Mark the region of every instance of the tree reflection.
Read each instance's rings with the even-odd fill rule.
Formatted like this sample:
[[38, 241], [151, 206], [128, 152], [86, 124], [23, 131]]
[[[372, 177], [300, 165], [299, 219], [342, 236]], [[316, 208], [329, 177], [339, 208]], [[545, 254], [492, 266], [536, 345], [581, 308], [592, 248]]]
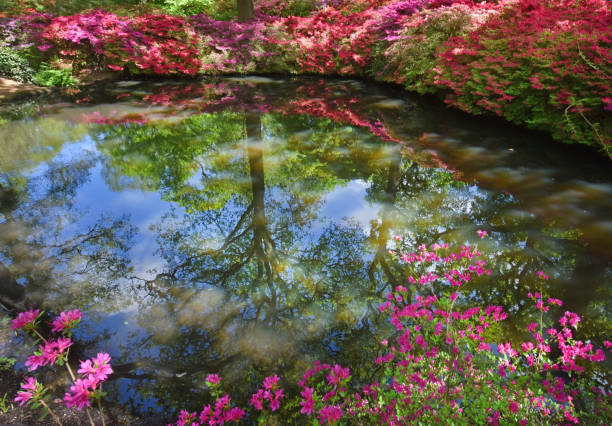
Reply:
[[106, 283], [116, 281], [128, 268], [126, 254], [133, 229], [126, 218], [100, 217], [98, 221], [87, 226], [73, 226], [83, 213], [74, 204], [75, 193], [88, 181], [98, 159], [94, 156], [63, 157], [58, 155], [65, 143], [82, 138], [86, 133], [85, 127], [66, 124], [48, 119], [33, 123], [11, 122], [0, 128], [2, 132], [12, 130], [12, 137], [7, 139], [7, 150], [0, 167], [0, 211], [3, 219], [0, 223], [0, 268], [2, 272], [2, 303], [7, 307], [18, 309], [33, 305], [56, 309], [76, 304], [80, 306], [107, 300], [115, 287]]
[[[74, 304], [107, 311], [121, 319], [133, 309], [139, 325], [108, 332], [108, 340], [117, 340], [116, 378], [124, 378], [131, 387], [130, 403], [150, 399], [166, 406], [199, 408], [208, 395], [202, 385], [208, 372], [224, 375], [227, 389], [243, 403], [264, 375], [277, 372], [294, 383], [314, 359], [333, 360], [351, 366], [356, 381], [375, 376], [371, 363], [380, 349], [379, 341], [391, 331], [377, 314], [377, 305], [391, 287], [405, 284], [414, 271], [389, 253], [396, 234], [410, 247], [442, 241], [457, 244], [475, 243], [477, 229], [486, 229], [491, 237], [477, 242], [493, 271], [491, 276], [471, 282], [466, 303], [504, 305], [512, 316], [491, 340], [504, 335], [521, 340], [526, 320], [523, 316], [527, 291], [540, 290], [534, 276], [543, 269], [553, 277], [545, 284], [552, 296], [566, 299], [568, 309], [587, 314], [585, 336], [598, 343], [609, 331], [611, 259], [583, 241], [583, 229], [565, 218], [559, 223], [542, 215], [528, 186], [550, 172], [530, 169], [518, 174], [521, 166], [503, 155], [489, 156], [479, 150], [485, 170], [473, 174], [473, 152], [442, 136], [423, 136], [430, 127], [426, 114], [411, 104], [400, 108], [375, 96], [366, 103], [355, 100], [363, 94], [356, 84], [288, 83], [286, 92], [247, 83], [163, 86], [133, 102], [129, 121], [120, 113], [111, 121], [87, 128], [96, 145], [96, 152], [62, 159], [56, 156], [63, 149], [51, 139], [48, 157], [16, 156], [18, 161], [1, 163], [4, 173], [0, 179], [1, 237], [0, 275], [16, 293], [1, 292], [19, 300], [22, 288], [30, 299], [44, 300], [55, 309]], [[168, 209], [148, 226], [156, 241], [158, 262], [145, 271], [129, 253], [137, 223], [123, 212], [83, 222], [78, 195], [96, 170], [114, 192], [159, 193]], [[343, 218], [326, 210], [330, 200], [351, 184], [360, 188], [360, 208], [370, 208], [368, 215]], [[462, 180], [446, 169], [433, 167], [445, 161], [463, 171]], [[132, 109], [153, 104], [150, 115], [164, 120], [150, 120]], [[435, 153], [419, 151], [418, 145], [442, 147]], [[125, 392], [125, 380], [113, 385]], [[411, 293], [427, 291], [414, 286]]]

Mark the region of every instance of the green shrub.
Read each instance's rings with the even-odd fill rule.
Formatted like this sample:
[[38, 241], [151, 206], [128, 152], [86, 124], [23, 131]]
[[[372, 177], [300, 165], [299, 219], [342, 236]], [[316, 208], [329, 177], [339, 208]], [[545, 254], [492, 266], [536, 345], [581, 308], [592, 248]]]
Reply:
[[10, 370], [14, 365], [17, 359], [13, 358], [5, 357], [0, 357], [0, 371], [5, 370]]
[[438, 50], [445, 42], [454, 37], [466, 34], [475, 28], [473, 12], [469, 7], [461, 4], [457, 4], [450, 7], [443, 7], [438, 9], [426, 10], [412, 16], [409, 24], [401, 32], [398, 39], [390, 45], [384, 42], [378, 44], [375, 50], [372, 74], [379, 79], [401, 83], [410, 90], [415, 90], [421, 92], [435, 92], [436, 88], [425, 78], [436, 65], [438, 61]]
[[71, 76], [72, 72], [70, 68], [56, 69], [51, 68], [47, 65], [43, 64], [42, 68], [33, 77], [33, 81], [37, 84], [41, 86], [53, 87], [57, 86], [62, 87], [76, 86], [77, 80]]
[[21, 82], [28, 82], [32, 81], [32, 77], [33, 71], [29, 65], [28, 61], [24, 58], [16, 51], [10, 48], [2, 47], [4, 48], [0, 48], [0, 75]]
[[273, 16], [281, 16], [285, 17], [292, 16], [299, 16], [303, 17], [308, 16], [317, 8], [318, 1], [314, 0], [262, 0], [257, 3], [257, 9], [262, 13]]
[[205, 14], [217, 20], [231, 20], [236, 14], [236, 4], [235, 0], [165, 0], [163, 4], [160, 5], [165, 11], [172, 15], [187, 16], [201, 14]]

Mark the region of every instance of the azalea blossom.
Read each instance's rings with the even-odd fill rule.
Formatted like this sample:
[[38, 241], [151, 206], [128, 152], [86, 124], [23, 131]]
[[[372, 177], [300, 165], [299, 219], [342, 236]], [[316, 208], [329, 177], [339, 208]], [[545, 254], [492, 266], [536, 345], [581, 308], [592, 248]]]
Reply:
[[111, 358], [109, 354], [105, 353], [99, 353], [93, 359], [84, 361], [80, 363], [80, 367], [78, 373], [83, 375], [93, 382], [102, 382], [106, 380], [109, 375], [113, 373], [110, 363]]
[[70, 387], [70, 391], [65, 393], [64, 400], [65, 403], [68, 408], [75, 406], [79, 411], [83, 409], [84, 406], [91, 406], [90, 399], [89, 400], [93, 388], [92, 384], [90, 380], [86, 378], [87, 379], [77, 379], [74, 384]]
[[73, 327], [80, 321], [82, 317], [82, 313], [78, 309], [74, 309], [69, 311], [61, 312], [59, 316], [52, 322], [52, 332], [58, 332], [66, 330], [69, 331]]
[[34, 310], [33, 308], [28, 311], [23, 312], [19, 313], [17, 317], [11, 321], [11, 328], [14, 330], [25, 328], [29, 325], [33, 325], [36, 319], [40, 313], [39, 309]]
[[21, 406], [28, 402], [41, 387], [41, 385], [37, 382], [36, 378], [31, 377], [26, 379], [26, 381], [21, 384], [21, 390], [17, 394], [13, 402], [20, 402], [19, 406]]

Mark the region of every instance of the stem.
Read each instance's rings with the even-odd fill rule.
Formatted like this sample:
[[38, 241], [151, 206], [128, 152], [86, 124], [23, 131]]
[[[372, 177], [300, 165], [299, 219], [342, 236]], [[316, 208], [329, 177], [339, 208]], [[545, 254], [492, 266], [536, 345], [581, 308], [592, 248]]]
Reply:
[[45, 407], [48, 412], [52, 417], [58, 425], [62, 426], [62, 423], [58, 416], [52, 411], [50, 407], [46, 404], [44, 400], [40, 399], [39, 402]]
[[32, 330], [40, 339], [46, 343], [48, 343], [48, 341], [34, 328], [32, 328]]
[[90, 412], [89, 407], [86, 407], [86, 412], [91, 425], [91, 426], [95, 426], [95, 424], [91, 416]]
[[73, 372], [69, 364], [69, 359], [68, 361], [70, 347], [66, 351], [66, 362], [65, 364], [68, 371], [73, 381], [76, 381], [76, 377]]
[[[97, 401], [98, 407], [102, 422], [102, 426], [106, 426], [104, 416], [102, 409], [102, 406], [101, 401], [98, 397]], [[102, 390], [102, 384], [100, 384], [100, 393]]]

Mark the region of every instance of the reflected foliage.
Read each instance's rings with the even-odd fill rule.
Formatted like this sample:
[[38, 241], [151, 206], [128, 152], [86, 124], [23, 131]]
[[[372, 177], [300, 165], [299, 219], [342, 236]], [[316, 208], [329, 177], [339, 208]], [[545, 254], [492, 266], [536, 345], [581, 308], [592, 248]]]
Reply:
[[411, 99], [397, 99], [383, 89], [364, 87], [357, 82], [281, 81], [266, 79], [232, 79], [198, 84], [121, 83], [80, 94], [99, 107], [48, 108], [45, 117], [10, 121], [0, 131], [15, 135], [9, 157], [0, 159], [2, 261], [15, 291], [22, 287], [29, 301], [58, 309], [69, 301], [85, 310], [83, 341], [93, 350], [105, 348], [117, 361], [111, 385], [113, 398], [139, 412], [158, 411], [157, 401], [168, 407], [199, 409], [208, 396], [203, 381], [208, 373], [220, 373], [233, 399], [244, 405], [263, 377], [277, 371], [293, 384], [316, 358], [350, 365], [354, 380], [364, 383], [374, 373], [366, 361], [380, 354], [379, 338], [389, 334], [389, 325], [378, 313], [378, 301], [393, 287], [406, 284], [415, 273], [409, 263], [396, 263], [389, 252], [395, 234], [409, 247], [436, 241], [463, 244], [474, 240], [477, 229], [486, 229], [491, 237], [480, 242], [492, 275], [473, 279], [466, 290], [474, 304], [504, 306], [512, 318], [503, 325], [490, 330], [492, 341], [502, 334], [518, 342], [526, 325], [522, 312], [528, 291], [537, 291], [535, 275], [541, 269], [551, 275], [546, 292], [567, 301], [568, 309], [584, 315], [583, 340], [591, 339], [598, 347], [609, 333], [611, 265], [608, 220], [612, 187], [605, 172], [577, 175], [569, 170], [579, 151], [541, 158], [540, 144], [532, 146], [512, 131], [454, 115], [440, 123], [437, 107], [424, 108]]

